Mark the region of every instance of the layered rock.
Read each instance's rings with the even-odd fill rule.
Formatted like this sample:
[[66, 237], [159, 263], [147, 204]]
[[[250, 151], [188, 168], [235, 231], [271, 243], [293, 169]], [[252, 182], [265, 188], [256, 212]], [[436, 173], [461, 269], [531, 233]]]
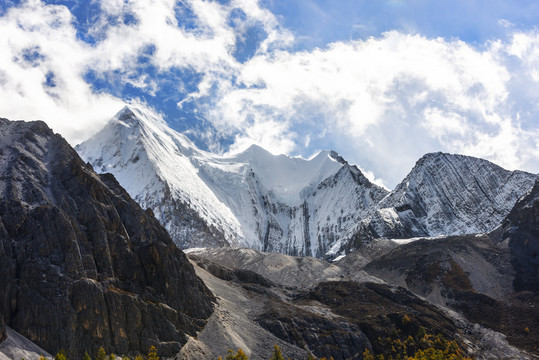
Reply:
[[191, 265], [150, 211], [143, 211], [111, 175], [97, 175], [59, 135], [55, 135], [43, 122], [12, 122], [0, 119], [0, 289], [0, 311], [7, 325], [51, 353], [65, 349], [70, 358], [81, 358], [85, 351], [94, 354], [101, 345], [108, 352], [120, 354], [146, 353], [151, 344], [157, 346], [162, 356], [170, 356], [177, 352], [186, 340], [186, 334], [195, 335], [211, 312], [213, 295], [196, 276]]
[[499, 225], [517, 201], [534, 183], [539, 175], [518, 171], [508, 171], [486, 160], [467, 156], [441, 153], [430, 153], [421, 158], [403, 181], [385, 198], [380, 202], [355, 230], [354, 240], [348, 246], [348, 251], [375, 238], [403, 238], [480, 233], [487, 233]]

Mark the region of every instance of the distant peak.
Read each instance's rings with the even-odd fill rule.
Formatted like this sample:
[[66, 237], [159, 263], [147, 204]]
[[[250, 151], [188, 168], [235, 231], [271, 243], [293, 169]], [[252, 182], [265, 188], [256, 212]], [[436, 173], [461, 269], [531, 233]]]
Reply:
[[252, 144], [248, 147], [247, 147], [245, 151], [253, 152], [254, 151], [259, 151], [268, 152], [268, 151], [259, 145], [256, 144]]
[[112, 118], [112, 122], [120, 123], [129, 127], [134, 126], [139, 126], [142, 124], [151, 124], [155, 125], [157, 124], [164, 125], [168, 127], [165, 122], [160, 115], [153, 112], [149, 109], [143, 109], [127, 105], [126, 105]]
[[130, 107], [126, 105], [114, 116], [114, 120], [115, 119], [126, 122], [133, 122], [133, 120], [139, 120], [139, 118], [135, 113]]
[[271, 152], [256, 144], [253, 144], [249, 146], [244, 150], [239, 153], [240, 154], [245, 154], [249, 156], [274, 156]]
[[451, 154], [440, 152], [433, 152], [423, 155], [422, 157], [418, 159], [416, 163], [416, 167], [419, 166], [429, 164], [441, 159], [447, 156], [451, 156]]

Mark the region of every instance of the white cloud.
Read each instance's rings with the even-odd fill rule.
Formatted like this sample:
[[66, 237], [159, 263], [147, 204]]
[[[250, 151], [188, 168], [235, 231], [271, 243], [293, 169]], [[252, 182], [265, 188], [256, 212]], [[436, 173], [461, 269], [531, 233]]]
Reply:
[[64, 6], [44, 6], [38, 1], [28, 1], [19, 8], [11, 10], [0, 19], [0, 90], [2, 94], [0, 101], [1, 116], [16, 119], [45, 119], [54, 130], [61, 133], [73, 142], [83, 139], [90, 133], [97, 131], [107, 117], [121, 106], [122, 102], [110, 95], [103, 93], [93, 93], [82, 77], [82, 71], [87, 61], [88, 47], [77, 40], [76, 33], [71, 24], [72, 16]]
[[[104, 91], [94, 91], [83, 76], [89, 71], [106, 82], [123, 84], [128, 83], [154, 95], [159, 85], [139, 68], [138, 60], [145, 50], [153, 48], [153, 53], [145, 54], [151, 63], [162, 73], [174, 68], [188, 69], [215, 79], [215, 73], [221, 77], [233, 74], [240, 65], [232, 56], [236, 41], [236, 30], [227, 22], [233, 9], [241, 9], [247, 16], [242, 22], [255, 22], [264, 28], [268, 36], [260, 48], [267, 48], [290, 42], [290, 32], [278, 30], [278, 22], [271, 13], [259, 7], [256, 1], [240, 0], [225, 6], [213, 1], [186, 0], [180, 4], [173, 0], [125, 1], [114, 1], [104, 0], [96, 2], [102, 8], [88, 33], [98, 40], [92, 45], [79, 39], [74, 24], [76, 20], [65, 6], [57, 5], [48, 5], [38, 0], [27, 0], [17, 7], [12, 7], [0, 19], [0, 87], [3, 95], [0, 99], [1, 117], [32, 119], [38, 118], [46, 120], [55, 130], [60, 132], [74, 144], [94, 133], [129, 99], [121, 99]], [[192, 11], [194, 24], [190, 27], [176, 20], [175, 13], [180, 5]], [[132, 22], [124, 22], [128, 15], [132, 18]], [[200, 91], [210, 90], [201, 86]]]
[[[490, 43], [480, 50], [459, 40], [430, 39], [422, 36], [390, 32], [379, 38], [330, 44], [328, 48], [293, 53], [280, 51], [257, 56], [243, 66], [238, 77], [241, 86], [223, 86], [218, 100], [206, 114], [222, 132], [241, 132], [242, 144], [260, 141], [248, 134], [259, 133], [253, 129], [281, 122], [282, 136], [272, 136], [276, 149], [283, 142], [296, 144], [292, 152], [306, 154], [310, 150], [302, 146], [308, 138], [310, 147], [319, 148], [321, 143], [336, 149], [349, 159], [382, 176], [392, 186], [403, 177], [417, 159], [426, 152], [439, 150], [484, 157], [510, 169], [527, 166], [530, 171], [539, 171], [539, 164], [529, 168], [539, 149], [531, 139], [537, 138], [537, 126], [526, 129], [520, 127], [522, 120], [515, 112], [514, 102], [529, 110], [536, 107], [536, 103], [524, 103], [514, 95], [515, 79], [538, 69], [533, 54], [539, 51], [538, 37], [532, 34], [515, 35], [514, 44]], [[524, 54], [522, 60], [515, 64], [509, 58], [509, 49], [516, 53], [515, 46]], [[538, 83], [534, 80], [527, 82], [527, 88], [519, 91], [536, 93]], [[320, 142], [314, 141], [319, 133], [326, 134]]]
[[[330, 43], [326, 48], [295, 52], [290, 49], [295, 37], [279, 23], [278, 18], [254, 0], [233, 0], [226, 4], [202, 0], [98, 1], [102, 9], [90, 32], [98, 41], [93, 45], [78, 39], [73, 17], [65, 7], [32, 0], [9, 10], [0, 20], [0, 115], [11, 118], [42, 118], [74, 144], [96, 131], [127, 101], [105, 92], [94, 91], [83, 77], [90, 70], [110, 83], [126, 82], [150, 94], [157, 94], [160, 83], [142, 70], [138, 60], [143, 54], [162, 74], [174, 69], [186, 69], [202, 76], [196, 91], [177, 101], [180, 107], [191, 101], [220, 134], [235, 139], [232, 151], [257, 143], [276, 153], [282, 152], [309, 156], [314, 149], [329, 148], [337, 150], [350, 162], [360, 164], [374, 180], [374, 173], [390, 186], [395, 185], [425, 152], [442, 150], [487, 158], [505, 167], [539, 171], [539, 124], [539, 35], [537, 31], [514, 33], [509, 42], [495, 41], [477, 47], [460, 41], [406, 34], [394, 30], [374, 39]], [[235, 59], [234, 53], [254, 26], [264, 34], [243, 64]], [[183, 21], [182, 9], [190, 12], [189, 24]], [[129, 16], [135, 20], [123, 22]]]

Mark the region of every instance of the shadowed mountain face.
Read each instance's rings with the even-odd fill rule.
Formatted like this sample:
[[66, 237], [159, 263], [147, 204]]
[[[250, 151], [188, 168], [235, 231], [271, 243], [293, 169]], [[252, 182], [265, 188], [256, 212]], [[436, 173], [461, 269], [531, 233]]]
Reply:
[[42, 122], [12, 122], [0, 118], [0, 290], [0, 315], [7, 325], [51, 353], [64, 348], [70, 358], [81, 358], [85, 351], [94, 354], [101, 345], [109, 352], [120, 354], [146, 352], [151, 345], [157, 346], [162, 356], [173, 355], [186, 341], [186, 334], [195, 335], [212, 311], [213, 295], [196, 276], [191, 265], [150, 211], [143, 211], [118, 184], [112, 175], [98, 175], [84, 163], [62, 137], [56, 135]]
[[[516, 291], [523, 291], [528, 290], [539, 294], [539, 181], [537, 181], [534, 186], [524, 197], [520, 199], [504, 221], [501, 227], [494, 235], [498, 234], [498, 240], [507, 241], [511, 255], [511, 261], [515, 269], [516, 273], [513, 285]], [[501, 240], [499, 237], [501, 233]]]

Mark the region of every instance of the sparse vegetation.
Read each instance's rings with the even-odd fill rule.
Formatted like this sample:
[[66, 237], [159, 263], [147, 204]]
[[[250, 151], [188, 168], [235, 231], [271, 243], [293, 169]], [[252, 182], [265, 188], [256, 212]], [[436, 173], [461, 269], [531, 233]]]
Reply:
[[65, 353], [65, 349], [64, 351], [63, 349], [59, 351], [56, 355], [54, 359], [55, 360], [67, 360], [66, 354]]
[[96, 360], [105, 360], [106, 356], [106, 353], [103, 347], [100, 347], [98, 350], [96, 357]]
[[472, 358], [465, 356], [463, 352], [455, 341], [448, 341], [441, 334], [435, 335], [428, 334], [424, 328], [420, 327], [416, 337], [410, 335], [405, 339], [393, 336], [383, 339], [379, 339], [385, 350], [382, 354], [372, 354], [367, 348], [363, 354], [364, 360], [458, 360], [471, 360]]
[[272, 357], [271, 356], [270, 360], [285, 360], [281, 352], [280, 348], [276, 345], [274, 347], [274, 351]]
[[[419, 330], [415, 336], [408, 335], [406, 339], [402, 339], [398, 334], [396, 338], [392, 336], [384, 339], [379, 338], [378, 340], [385, 350], [383, 353], [373, 354], [369, 349], [365, 349], [362, 355], [364, 360], [472, 360], [473, 358], [467, 357], [454, 340], [446, 340], [442, 334], [434, 335], [428, 334], [423, 326]], [[226, 360], [248, 360], [248, 358], [242, 349], [238, 349], [237, 353], [228, 349], [229, 355], [226, 356]], [[267, 360], [286, 360], [279, 347], [275, 345], [273, 355]], [[318, 359], [309, 353], [307, 360], [313, 360]], [[332, 357], [328, 359], [324, 357], [319, 360], [333, 360]], [[407, 322], [412, 322], [409, 316]], [[220, 356], [217, 360], [223, 360]]]
[[229, 353], [226, 357], [225, 359], [228, 360], [248, 360], [248, 358], [241, 348], [240, 347], [235, 355], [234, 352], [234, 351], [229, 349], [228, 351]]
[[155, 346], [151, 346], [149, 350], [148, 356], [148, 360], [159, 360], [159, 356], [157, 354], [157, 350]]
[[[107, 354], [103, 347], [100, 347], [97, 352], [94, 360], [114, 360], [118, 359], [125, 360], [132, 360], [128, 355], [124, 355], [120, 358], [113, 353]], [[158, 351], [155, 346], [151, 346], [146, 357], [139, 355], [135, 356], [133, 360], [159, 360]], [[64, 350], [60, 350], [54, 358], [54, 360], [69, 360], [66, 355]], [[81, 360], [92, 360], [91, 356], [86, 351]], [[38, 360], [46, 360], [45, 356], [41, 356]], [[239, 360], [243, 359], [247, 360], [247, 357], [243, 358], [233, 358]]]

